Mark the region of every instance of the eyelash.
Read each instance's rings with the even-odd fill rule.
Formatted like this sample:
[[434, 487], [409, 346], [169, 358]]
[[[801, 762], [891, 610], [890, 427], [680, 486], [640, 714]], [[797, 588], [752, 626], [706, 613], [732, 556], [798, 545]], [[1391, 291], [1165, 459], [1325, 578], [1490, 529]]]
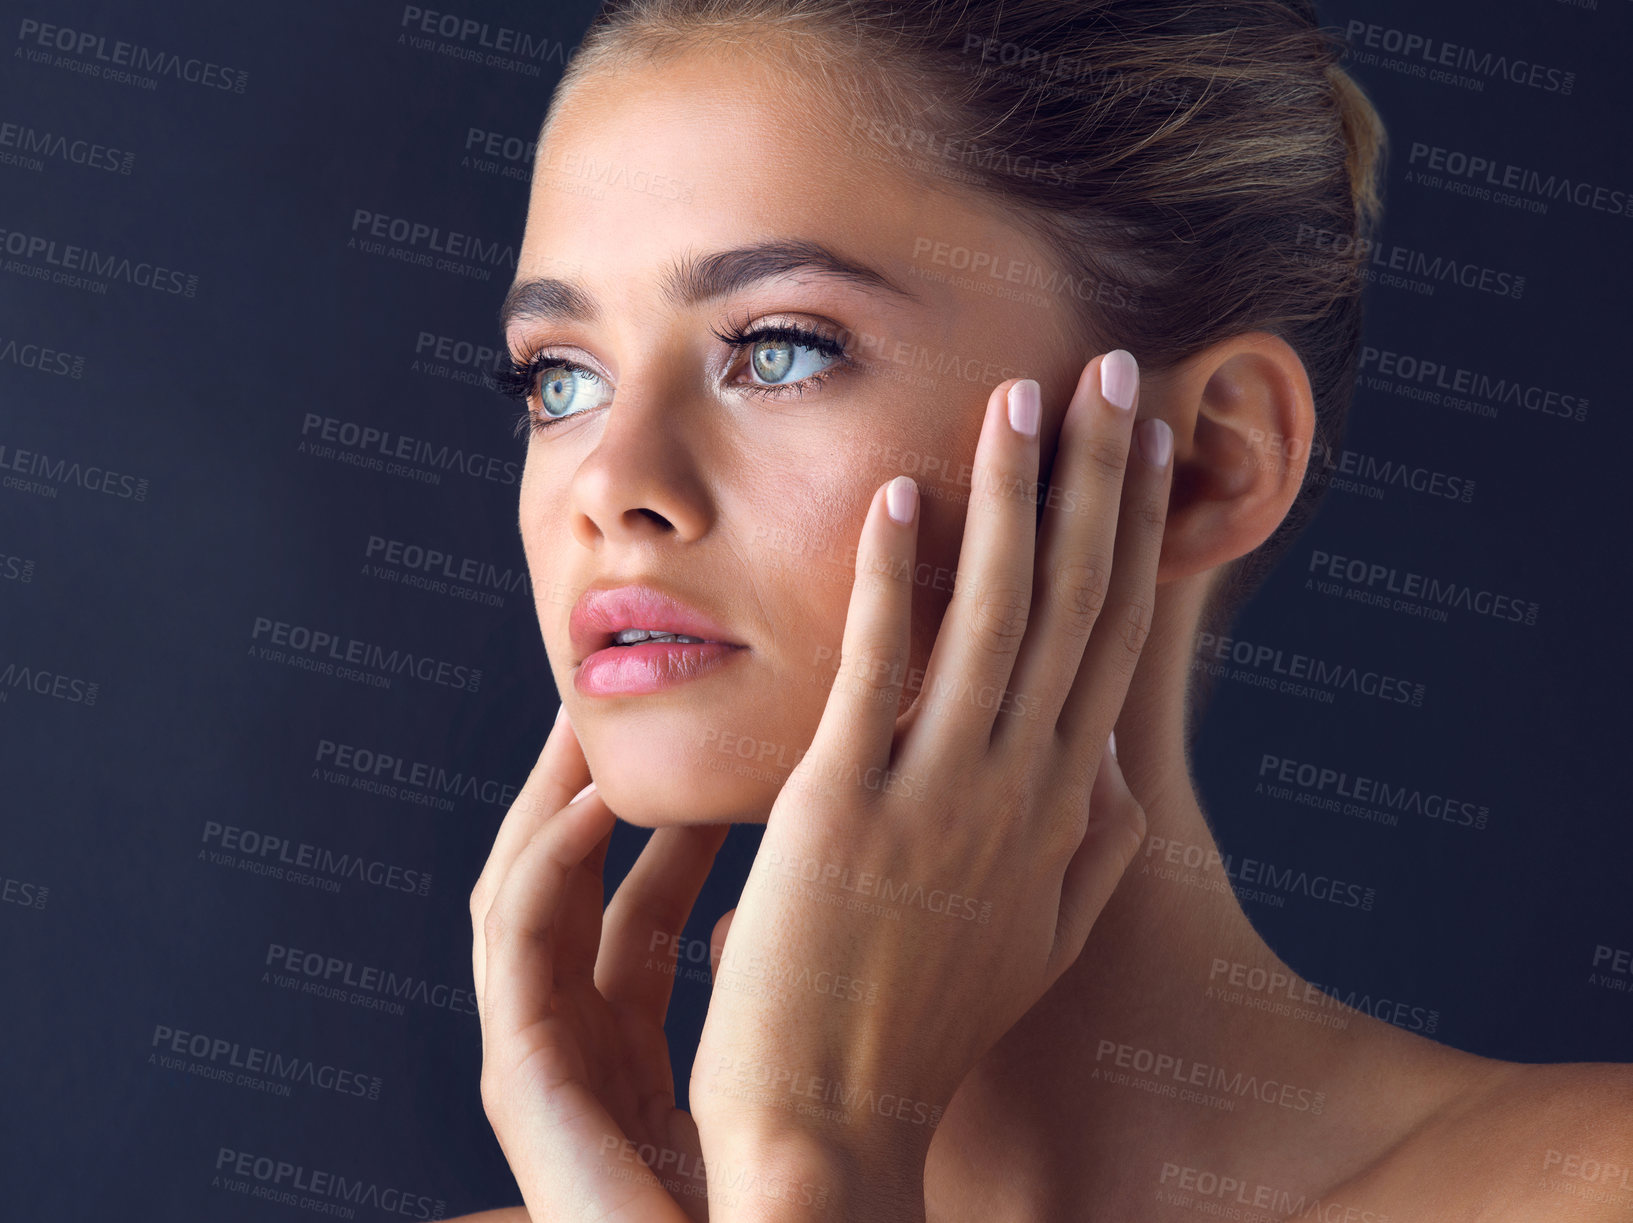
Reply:
[[[795, 383], [781, 384], [746, 383], [737, 385], [766, 398], [784, 398], [791, 392], [798, 396], [824, 382], [835, 373], [852, 363], [843, 341], [800, 325], [780, 325], [748, 329], [742, 324], [730, 324], [721, 330], [711, 329], [711, 334], [732, 347], [734, 354], [755, 343], [769, 341], [788, 342], [813, 349], [835, 359], [835, 363]], [[547, 369], [560, 368], [598, 378], [598, 374], [584, 365], [544, 350], [518, 358], [514, 357], [493, 375], [503, 395], [526, 405], [516, 418], [515, 437], [529, 430], [536, 435], [572, 417], [550, 417], [534, 410], [531, 403], [539, 375]]]

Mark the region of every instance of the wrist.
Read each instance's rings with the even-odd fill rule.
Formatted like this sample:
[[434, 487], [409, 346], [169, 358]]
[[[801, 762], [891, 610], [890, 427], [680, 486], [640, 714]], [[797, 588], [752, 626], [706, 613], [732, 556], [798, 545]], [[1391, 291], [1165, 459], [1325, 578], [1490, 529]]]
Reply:
[[804, 1127], [738, 1118], [699, 1131], [706, 1172], [711, 1223], [810, 1223], [864, 1219], [881, 1223], [924, 1223], [923, 1176], [926, 1150], [911, 1142], [870, 1142], [862, 1135], [841, 1138]]

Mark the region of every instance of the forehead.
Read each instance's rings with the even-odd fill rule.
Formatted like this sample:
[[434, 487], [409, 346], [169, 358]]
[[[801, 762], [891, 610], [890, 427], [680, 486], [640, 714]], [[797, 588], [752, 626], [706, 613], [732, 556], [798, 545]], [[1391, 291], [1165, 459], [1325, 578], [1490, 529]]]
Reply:
[[876, 135], [879, 126], [781, 57], [747, 44], [684, 53], [658, 64], [622, 61], [585, 75], [563, 100], [538, 150], [517, 279], [562, 275], [565, 266], [585, 282], [630, 286], [655, 276], [682, 251], [710, 252], [761, 239], [803, 238], [864, 259], [918, 292], [912, 277], [925, 252], [950, 241], [1039, 254], [993, 203], [965, 189], [941, 187], [904, 167], [901, 151]]

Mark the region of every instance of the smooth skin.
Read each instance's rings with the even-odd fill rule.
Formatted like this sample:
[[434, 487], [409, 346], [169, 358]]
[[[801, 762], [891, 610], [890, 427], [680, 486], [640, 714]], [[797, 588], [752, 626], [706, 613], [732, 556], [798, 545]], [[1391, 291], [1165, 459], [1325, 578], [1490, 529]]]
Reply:
[[[659, 829], [602, 915], [601, 873], [614, 817], [599, 793], [561, 801], [588, 772], [570, 723], [560, 717], [528, 788], [511, 809], [472, 897], [474, 964], [483, 1034], [483, 1098], [530, 1210], [543, 1218], [701, 1218], [692, 1167], [742, 1167], [771, 1178], [767, 1143], [780, 1146], [776, 1185], [811, 1185], [830, 1218], [878, 1217], [886, 1181], [898, 1201], [889, 1218], [923, 1217], [923, 1164], [934, 1127], [875, 1113], [872, 1125], [827, 1125], [810, 1151], [790, 1144], [786, 1099], [745, 1102], [740, 1071], [761, 1066], [861, 1083], [893, 1082], [893, 1095], [942, 1113], [966, 1072], [1073, 961], [1145, 833], [1145, 817], [1123, 783], [1105, 742], [1149, 625], [1172, 449], [1166, 422], [1145, 421], [1133, 480], [1124, 485], [1134, 414], [1097, 395], [1102, 358], [1084, 368], [1034, 566], [1038, 441], [1009, 424], [1011, 392], [1038, 400], [1035, 382], [1007, 381], [991, 394], [958, 572], [963, 580], [937, 641], [922, 699], [899, 718], [913, 594], [915, 504], [905, 524], [887, 514], [888, 483], [877, 490], [862, 531], [840, 670], [814, 742], [770, 814], [760, 862], [844, 862], [850, 871], [920, 880], [955, 880], [987, 906], [975, 925], [917, 908], [888, 923], [864, 912], [826, 920], [826, 907], [761, 869], [718, 934], [726, 973], [810, 962], [845, 980], [885, 982], [876, 1007], [789, 988], [717, 988], [697, 1060], [718, 1072], [691, 1089], [711, 1110], [704, 1137], [675, 1103], [663, 1025], [674, 969], [674, 944], [726, 830], [718, 824]], [[768, 1197], [713, 1191], [711, 1218], [764, 1217]], [[1033, 697], [1005, 712], [964, 698], [954, 676]], [[949, 1012], [943, 982], [974, 969], [985, 986], [972, 1006]], [[644, 1145], [670, 1154], [668, 1193], [629, 1156]], [[884, 771], [930, 783], [858, 785], [851, 778]], [[1033, 869], [1017, 875], [1005, 847], [1032, 845]]]
[[[1134, 413], [1101, 397], [1102, 356], [1085, 368], [1063, 428], [1051, 500], [1036, 522], [1038, 439], [1018, 432], [1006, 417], [1035, 383], [1005, 383], [990, 397], [953, 598], [935, 643], [920, 698], [906, 716], [896, 716], [909, 652], [913, 535], [871, 508], [846, 626], [841, 669], [810, 750], [775, 805], [723, 950], [755, 988], [736, 988], [719, 970], [691, 1084], [707, 1162], [745, 1163], [780, 1149], [806, 1183], [828, 1187], [827, 1208], [810, 1217], [923, 1220], [923, 1176], [935, 1115], [943, 1114], [966, 1073], [1076, 959], [1093, 923], [1144, 840], [1145, 819], [1118, 772], [1107, 741], [1149, 629], [1169, 484], [1171, 432], [1159, 418], [1142, 422], [1130, 461]], [[803, 881], [831, 863], [853, 880], [888, 878], [968, 898], [940, 909], [904, 903], [892, 918], [826, 903], [847, 890]], [[795, 1113], [796, 1092], [758, 1089], [764, 1066], [798, 1084], [831, 1080], [887, 1092], [891, 1103], [814, 1116]], [[784, 983], [774, 970], [808, 966], [877, 987], [868, 1004]], [[969, 698], [981, 690], [1009, 693], [1004, 706]], [[763, 1208], [724, 1217], [766, 1217]]]
[[[1205, 1000], [1217, 960], [1284, 972], [1299, 980], [1255, 933], [1217, 865], [1185, 884], [1151, 868], [1156, 839], [1210, 851], [1214, 845], [1187, 772], [1183, 699], [1198, 616], [1213, 570], [1264, 541], [1292, 504], [1301, 463], [1262, 463], [1252, 438], [1313, 434], [1313, 404], [1297, 354], [1275, 336], [1250, 332], [1147, 375], [1137, 405], [1171, 427], [1171, 488], [1159, 525], [1120, 512], [1110, 602], [1120, 581], [1156, 589], [1147, 633], [1121, 695], [1116, 669], [1100, 669], [1095, 641], [1114, 642], [1106, 618], [1072, 630], [997, 614], [981, 618], [1016, 654], [977, 646], [945, 576], [1007, 567], [1015, 596], [1016, 518], [975, 513], [995, 403], [1018, 377], [1042, 386], [1036, 470], [1057, 484], [1138, 469], [1076, 421], [1091, 417], [1095, 343], [1073, 331], [1066, 299], [1016, 301], [942, 274], [921, 240], [990, 253], [1000, 267], [1049, 257], [998, 208], [951, 187], [937, 191], [865, 141], [837, 139], [847, 122], [797, 65], [749, 44], [691, 52], [659, 67], [589, 79], [568, 100], [542, 144], [517, 279], [571, 270], [600, 308], [592, 321], [520, 320], [507, 338], [515, 353], [543, 346], [596, 367], [613, 400], [563, 420], [529, 443], [519, 527], [534, 578], [538, 617], [567, 718], [556, 725], [472, 895], [473, 962], [483, 1012], [483, 1102], [534, 1217], [542, 1220], [703, 1218], [698, 1176], [668, 1175], [668, 1188], [627, 1157], [607, 1127], [673, 1154], [667, 1174], [704, 1162], [723, 1177], [748, 1165], [786, 1193], [741, 1193], [712, 1217], [819, 1218], [872, 1186], [894, 1214], [912, 1218], [904, 1190], [921, 1155], [924, 1216], [939, 1223], [1191, 1217], [1164, 1189], [1207, 1172], [1267, 1193], [1270, 1217], [1292, 1217], [1291, 1202], [1408, 1220], [1621, 1218], [1623, 1193], [1581, 1171], [1583, 1158], [1633, 1167], [1628, 1067], [1604, 1064], [1522, 1066], [1460, 1052], [1357, 1012], [1340, 1029]], [[923, 974], [890, 959], [884, 923], [766, 888], [758, 865], [728, 931], [715, 932], [727, 968], [771, 962], [827, 963], [877, 985], [885, 1009], [716, 985], [700, 1068], [774, 1059], [789, 1069], [878, 1075], [935, 1103], [958, 1076], [925, 1151], [858, 1140], [866, 1129], [752, 1107], [735, 1128], [694, 1081], [695, 1125], [672, 1107], [662, 1018], [669, 974], [646, 969], [654, 932], [679, 932], [728, 821], [764, 820], [793, 853], [929, 855], [937, 863], [973, 864], [1011, 940], [1013, 992], [1001, 999], [973, 922], [913, 923]], [[861, 626], [907, 617], [904, 674], [1001, 673], [1049, 709], [1072, 676], [1065, 740], [1077, 745], [1024, 765], [944, 773], [954, 742], [977, 746], [980, 709], [996, 754], [1052, 726], [982, 711], [980, 701], [914, 704], [905, 686], [895, 711], [903, 774], [923, 774], [937, 802], [900, 804], [888, 795], [785, 785], [810, 759], [880, 760], [885, 702], [862, 703], [850, 657]], [[711, 612], [750, 648], [724, 669], [654, 695], [613, 699], [578, 693], [566, 615], [591, 581], [648, 580]], [[759, 281], [719, 299], [678, 306], [662, 291], [674, 259], [781, 236], [818, 242], [881, 270], [914, 299], [866, 291], [810, 273]], [[855, 339], [856, 363], [797, 397], [763, 400], [740, 389], [749, 375], [711, 329], [727, 320], [831, 322]], [[1294, 1087], [1321, 1111], [1244, 1099], [1230, 1112], [1149, 1093], [1110, 1080], [1105, 1041]], [[906, 468], [918, 475], [909, 593], [870, 575], [865, 559], [905, 541], [881, 515], [884, 484]], [[1073, 884], [1066, 862], [1099, 879], [1123, 852], [1075, 830], [1098, 806], [1143, 814], [1148, 835], [1093, 917], [1099, 885]], [[604, 917], [600, 860], [615, 816], [659, 829]], [[833, 1063], [843, 1025], [887, 1017], [878, 1061]], [[727, 739], [768, 745], [781, 777], [718, 767]], [[688, 199], [592, 178], [586, 164], [644, 170], [648, 181], [689, 183]], [[1041, 537], [1032, 570], [1030, 607], [1070, 607], [1045, 575], [1055, 554]], [[1103, 495], [1069, 530], [1111, 529]], [[1132, 518], [1160, 533], [1160, 548], [1125, 545]], [[939, 807], [955, 777], [985, 800]], [[755, 1016], [774, 1015], [791, 1033], [755, 1029]], [[800, 1201], [802, 1186], [828, 1186], [824, 1203]], [[1115, 717], [1117, 760], [1099, 746]], [[924, 1051], [947, 1050], [946, 1064], [925, 1065]]]
[[[892, 922], [865, 912], [835, 913], [777, 870], [756, 870], [729, 925], [722, 923], [716, 984], [691, 1092], [709, 1114], [702, 1131], [676, 1106], [662, 1029], [679, 934], [722, 838], [720, 825], [665, 828], [656, 834], [601, 918], [601, 873], [614, 815], [594, 790], [557, 809], [588, 770], [566, 719], [558, 720], [532, 787], [512, 808], [473, 896], [474, 962], [484, 1041], [483, 1097], [529, 1208], [538, 1217], [686, 1218], [676, 1206], [696, 1207], [694, 1167], [750, 1169], [777, 1194], [708, 1192], [712, 1219], [759, 1218], [787, 1204], [795, 1217], [923, 1219], [923, 1169], [934, 1127], [912, 1114], [941, 1116], [965, 1074], [1079, 954], [1092, 924], [1143, 841], [1145, 817], [1123, 783], [1106, 741], [1150, 625], [1172, 440], [1165, 421], [1143, 421], [1129, 480], [1134, 411], [1102, 398], [1100, 357], [1086, 366], [1063, 431], [1063, 461], [1037, 527], [1038, 385], [1011, 379], [989, 396], [955, 589], [919, 700], [901, 717], [915, 567], [916, 495], [898, 501], [907, 523], [887, 513], [890, 483], [877, 490], [864, 523], [839, 670], [814, 741], [770, 812], [759, 863], [842, 863], [852, 874], [951, 884], [982, 901], [969, 920], [910, 906]], [[763, 1067], [791, 1077], [889, 1085], [890, 1098], [913, 1103], [844, 1122], [791, 1122], [788, 1095], [757, 1090]], [[818, 965], [830, 978], [876, 984], [876, 997], [860, 1008], [847, 995], [781, 987], [762, 967]], [[642, 1146], [669, 1154], [667, 1192], [628, 1157]], [[981, 687], [1027, 696], [1001, 708], [966, 699]], [[945, 982], [962, 978], [980, 986], [952, 1007]], [[1033, 433], [1017, 432], [1010, 416], [1030, 399]]]

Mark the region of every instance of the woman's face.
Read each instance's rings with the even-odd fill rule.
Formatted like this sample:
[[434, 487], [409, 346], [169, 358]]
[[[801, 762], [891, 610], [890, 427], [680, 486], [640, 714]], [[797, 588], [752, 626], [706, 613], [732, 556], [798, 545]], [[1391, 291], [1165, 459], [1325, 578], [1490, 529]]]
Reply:
[[[956, 187], [933, 191], [900, 167], [900, 153], [862, 123], [844, 144], [816, 134], [811, 119], [823, 102], [783, 66], [741, 50], [694, 53], [666, 65], [590, 76], [572, 93], [539, 151], [505, 338], [518, 359], [545, 352], [530, 407], [551, 422], [531, 436], [520, 493], [520, 526], [550, 667], [600, 790], [616, 813], [637, 825], [765, 819], [780, 784], [811, 742], [838, 664], [859, 532], [875, 489], [897, 473], [914, 474], [921, 488], [912, 657], [902, 709], [916, 691], [953, 585], [977, 437], [989, 391], [1008, 378], [1036, 377], [1044, 393], [1044, 462], [1087, 353], [1068, 338], [1071, 299], [1016, 287], [1048, 281], [1052, 260], [993, 206]], [[739, 646], [611, 645], [608, 622], [572, 620], [581, 596], [627, 585], [651, 586], [709, 621], [706, 637]], [[777, 328], [815, 332], [822, 342], [776, 335], [734, 347], [712, 333]], [[650, 603], [624, 623], [683, 630]], [[821, 254], [839, 261], [849, 274], [797, 259]]]

